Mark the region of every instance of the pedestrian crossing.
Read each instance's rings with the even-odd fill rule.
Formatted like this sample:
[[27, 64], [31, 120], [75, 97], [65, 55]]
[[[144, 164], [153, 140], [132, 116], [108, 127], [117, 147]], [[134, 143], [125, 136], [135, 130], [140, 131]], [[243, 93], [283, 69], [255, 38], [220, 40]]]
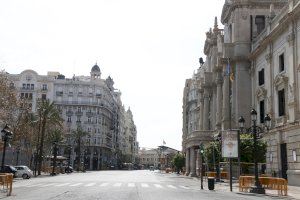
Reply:
[[21, 185], [15, 185], [14, 188], [26, 187], [27, 188], [37, 188], [58, 187], [71, 187], [75, 188], [76, 187], [92, 187], [109, 188], [107, 187], [116, 188], [124, 187], [131, 188], [143, 188], [148, 189], [146, 188], [166, 189], [170, 189], [175, 190], [173, 189], [189, 190], [195, 188], [193, 189], [198, 189], [198, 188], [181, 185], [164, 184], [160, 183], [137, 183], [129, 182], [131, 183], [117, 182], [99, 182], [101, 183], [93, 182], [81, 182], [75, 183], [77, 182], [70, 182], [60, 183], [56, 182], [58, 183], [41, 183], [37, 184]]

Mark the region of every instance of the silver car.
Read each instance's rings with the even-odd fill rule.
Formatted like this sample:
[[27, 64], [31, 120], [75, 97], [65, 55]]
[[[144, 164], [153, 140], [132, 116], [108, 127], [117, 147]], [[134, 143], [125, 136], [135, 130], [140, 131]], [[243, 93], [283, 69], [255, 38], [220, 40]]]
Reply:
[[33, 172], [26, 166], [15, 166], [15, 167], [17, 170], [16, 177], [22, 177], [24, 179], [28, 179], [32, 177], [33, 176]]

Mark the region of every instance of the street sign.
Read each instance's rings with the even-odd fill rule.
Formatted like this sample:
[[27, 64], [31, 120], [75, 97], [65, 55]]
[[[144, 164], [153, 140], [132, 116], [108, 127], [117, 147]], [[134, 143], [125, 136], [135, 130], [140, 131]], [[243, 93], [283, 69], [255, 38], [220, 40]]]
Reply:
[[227, 130], [222, 132], [222, 157], [229, 158], [237, 158], [238, 156], [238, 131], [236, 130]]

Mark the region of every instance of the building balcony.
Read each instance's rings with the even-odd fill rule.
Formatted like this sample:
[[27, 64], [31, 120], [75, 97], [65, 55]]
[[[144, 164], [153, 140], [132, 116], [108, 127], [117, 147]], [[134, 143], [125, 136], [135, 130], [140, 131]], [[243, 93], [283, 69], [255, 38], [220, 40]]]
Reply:
[[203, 143], [209, 142], [214, 140], [214, 136], [215, 132], [214, 130], [204, 130], [198, 131], [200, 130], [196, 130], [187, 135], [183, 142], [184, 143], [186, 147], [197, 146], [199, 146], [199, 144], [205, 142]]

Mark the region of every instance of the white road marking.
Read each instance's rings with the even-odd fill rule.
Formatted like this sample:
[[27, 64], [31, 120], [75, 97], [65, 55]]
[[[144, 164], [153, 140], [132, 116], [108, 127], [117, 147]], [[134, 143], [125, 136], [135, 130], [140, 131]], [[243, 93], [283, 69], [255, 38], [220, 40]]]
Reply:
[[149, 185], [145, 183], [142, 183], [141, 186], [143, 187], [147, 187], [148, 189]]
[[71, 184], [69, 183], [65, 183], [61, 184], [55, 185], [55, 187], [60, 187], [65, 186]]
[[105, 187], [110, 183], [103, 183], [99, 185], [101, 186], [99, 187]]
[[121, 183], [116, 183], [112, 186], [117, 187], [119, 187], [123, 184]]
[[184, 189], [185, 189], [189, 190], [191, 188], [184, 186], [178, 186], [180, 187]]
[[133, 183], [128, 183], [128, 187], [135, 187], [135, 184]]
[[155, 187], [158, 188], [164, 188], [162, 186], [158, 184], [154, 184]]
[[95, 185], [97, 183], [90, 183], [86, 185], [85, 186], [85, 187], [89, 187]]
[[24, 187], [37, 187], [42, 185], [44, 184], [34, 184], [32, 185], [28, 185]]
[[46, 187], [55, 185], [57, 183], [51, 183], [49, 184], [48, 184], [40, 186], [41, 187]]
[[78, 186], [84, 183], [75, 183], [77, 184], [68, 185], [72, 187]]
[[167, 187], [174, 189], [176, 189], [176, 187], [172, 185], [167, 185]]

